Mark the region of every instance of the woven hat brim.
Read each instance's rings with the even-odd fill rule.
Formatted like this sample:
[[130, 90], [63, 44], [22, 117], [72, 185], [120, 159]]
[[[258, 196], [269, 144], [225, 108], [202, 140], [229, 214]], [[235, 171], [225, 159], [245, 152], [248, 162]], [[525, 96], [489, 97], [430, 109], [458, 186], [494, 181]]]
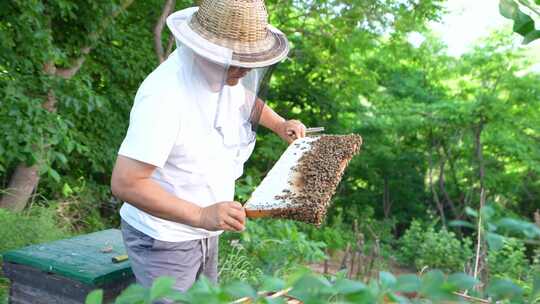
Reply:
[[[285, 35], [277, 29], [269, 25], [267, 36], [264, 40], [254, 43], [245, 43], [219, 38], [214, 34], [207, 31], [198, 23], [194, 15], [198, 8], [189, 8], [177, 12], [168, 17], [167, 24], [174, 36], [184, 44], [200, 55], [205, 57], [215, 49], [212, 45], [215, 45], [232, 50], [232, 61], [226, 63], [236, 66], [251, 68], [266, 67], [279, 62], [285, 59], [289, 51], [289, 44]], [[206, 47], [204, 43], [201, 43], [201, 39], [210, 43]]]

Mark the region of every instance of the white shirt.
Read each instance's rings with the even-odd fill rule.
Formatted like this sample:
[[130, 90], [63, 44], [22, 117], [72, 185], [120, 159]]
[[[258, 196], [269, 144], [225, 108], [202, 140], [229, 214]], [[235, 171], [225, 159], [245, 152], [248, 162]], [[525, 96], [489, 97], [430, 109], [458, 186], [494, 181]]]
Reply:
[[[151, 176], [163, 189], [180, 198], [204, 207], [222, 201], [232, 201], [234, 197], [234, 184], [236, 179], [242, 175], [244, 162], [248, 159], [254, 147], [254, 143], [238, 148], [228, 148], [223, 143], [223, 137], [213, 128], [219, 94], [197, 89], [191, 83], [188, 75], [182, 72], [176, 51], [144, 80], [137, 93], [130, 115], [129, 127], [125, 138], [117, 154], [158, 167]], [[121, 218], [138, 230], [158, 240], [175, 242], [199, 239], [220, 234], [222, 231], [213, 232], [153, 216], [125, 202], [120, 211]], [[246, 97], [242, 85], [232, 87], [224, 86], [220, 102], [233, 104]], [[231, 116], [231, 123], [237, 123], [241, 120]], [[230, 128], [239, 128], [231, 124]]]

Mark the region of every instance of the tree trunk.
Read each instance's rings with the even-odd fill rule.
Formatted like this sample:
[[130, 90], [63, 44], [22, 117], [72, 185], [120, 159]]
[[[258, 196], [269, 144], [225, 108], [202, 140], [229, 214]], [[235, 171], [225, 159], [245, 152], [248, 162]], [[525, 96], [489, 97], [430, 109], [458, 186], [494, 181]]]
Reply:
[[0, 202], [0, 208], [4, 208], [16, 212], [22, 211], [25, 207], [39, 181], [38, 166], [34, 165], [29, 167], [22, 164], [17, 166], [11, 178], [7, 189]]
[[444, 172], [445, 172], [446, 159], [441, 160], [439, 175], [439, 188], [443, 195], [455, 218], [460, 219], [460, 215], [448, 192], [447, 192], [445, 184], [445, 176]]
[[[462, 190], [459, 184], [459, 180], [457, 176], [457, 171], [455, 167], [455, 160], [452, 156], [451, 151], [451, 147], [443, 144], [442, 147], [445, 157], [448, 162], [450, 170], [450, 176], [452, 180], [454, 186], [459, 196], [457, 202], [461, 204], [459, 209], [455, 207], [456, 212], [455, 217], [460, 219], [464, 216], [463, 211], [465, 206], [467, 205], [465, 200], [466, 194]], [[457, 141], [461, 141], [463, 135], [460, 135]]]
[[346, 249], [344, 253], [344, 255], [340, 264], [339, 270], [347, 269], [347, 263], [349, 258], [350, 250], [351, 252], [351, 247], [350, 243], [347, 243], [347, 245]]
[[485, 260], [487, 257], [487, 246], [484, 234], [482, 212], [481, 212], [485, 205], [487, 194], [486, 196], [485, 181], [485, 165], [483, 157], [483, 148], [481, 140], [481, 137], [484, 126], [484, 121], [482, 120], [477, 126], [474, 131], [475, 153], [477, 158], [480, 187], [480, 201], [477, 232], [476, 256], [473, 277], [478, 279], [484, 283], [487, 279], [489, 271]]
[[388, 177], [386, 176], [384, 176], [384, 183], [383, 202], [383, 210], [385, 219], [389, 218], [392, 205], [392, 203], [390, 199], [390, 194]]
[[166, 50], [164, 50], [162, 43], [162, 31], [166, 22], [167, 17], [172, 13], [175, 7], [175, 0], [166, 0], [162, 10], [162, 12], [156, 23], [153, 31], [154, 33], [154, 46], [156, 55], [158, 58], [159, 63], [162, 63], [167, 57], [170, 53], [174, 40], [172, 35], [169, 37]]
[[441, 219], [443, 227], [447, 228], [446, 227], [446, 218], [444, 210], [444, 207], [441, 202], [439, 198], [439, 194], [438, 194], [434, 184], [433, 177], [434, 166], [433, 163], [433, 151], [435, 147], [435, 143], [432, 141], [429, 154], [429, 169], [428, 173], [429, 177], [429, 184], [432, 194], [433, 200], [440, 214]]

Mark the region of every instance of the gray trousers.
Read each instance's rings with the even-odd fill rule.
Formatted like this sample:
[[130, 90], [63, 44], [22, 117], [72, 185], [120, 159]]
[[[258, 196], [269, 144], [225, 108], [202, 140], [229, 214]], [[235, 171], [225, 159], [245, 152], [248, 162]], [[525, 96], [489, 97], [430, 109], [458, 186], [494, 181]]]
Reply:
[[218, 278], [217, 263], [218, 265], [218, 236], [197, 240], [178, 242], [169, 242], [157, 240], [137, 230], [122, 220], [121, 227], [124, 242], [131, 265], [134, 274], [138, 283], [147, 288], [152, 285], [153, 280], [161, 276], [169, 276], [175, 278], [176, 282], [174, 288], [181, 292], [187, 291], [199, 277], [200, 275], [204, 275], [212, 282], [216, 283]]

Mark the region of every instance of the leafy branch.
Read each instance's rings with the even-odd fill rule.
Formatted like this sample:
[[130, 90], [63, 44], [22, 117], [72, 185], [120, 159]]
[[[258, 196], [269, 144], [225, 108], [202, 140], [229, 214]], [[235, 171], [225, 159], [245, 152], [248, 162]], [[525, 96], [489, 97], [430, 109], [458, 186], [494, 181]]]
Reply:
[[535, 14], [538, 17], [540, 17], [540, 1], [538, 0], [531, 1], [527, 0], [501, 0], [499, 4], [499, 8], [501, 15], [514, 21], [513, 27], [513, 31], [524, 37], [523, 43], [527, 44], [535, 40], [540, 38], [540, 30], [537, 30], [534, 19], [529, 15], [520, 9], [520, 5], [527, 8], [531, 14]]

